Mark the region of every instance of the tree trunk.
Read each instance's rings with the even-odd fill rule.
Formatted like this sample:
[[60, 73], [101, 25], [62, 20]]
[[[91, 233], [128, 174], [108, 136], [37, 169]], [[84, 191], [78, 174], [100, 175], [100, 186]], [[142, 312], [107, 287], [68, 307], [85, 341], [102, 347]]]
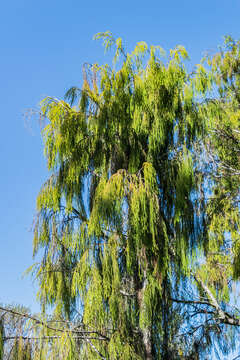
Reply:
[[149, 327], [143, 330], [142, 329], [143, 345], [144, 345], [145, 355], [144, 359], [148, 360], [152, 360], [153, 359], [152, 350], [152, 343], [151, 328]]
[[[151, 326], [149, 326], [141, 330], [142, 334], [142, 339], [144, 351], [144, 360], [152, 360], [153, 358], [152, 336]], [[146, 271], [144, 271], [144, 277], [142, 281], [141, 283], [140, 281], [141, 286], [138, 289], [137, 293], [138, 299], [139, 309], [141, 309], [145, 306], [144, 303], [144, 294], [147, 284], [148, 281], [147, 280]]]

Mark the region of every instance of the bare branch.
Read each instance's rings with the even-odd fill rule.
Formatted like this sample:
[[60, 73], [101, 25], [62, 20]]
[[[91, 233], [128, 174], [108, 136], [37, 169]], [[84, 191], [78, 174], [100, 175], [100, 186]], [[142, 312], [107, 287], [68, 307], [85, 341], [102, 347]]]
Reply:
[[211, 305], [211, 306], [215, 307], [216, 310], [219, 316], [218, 319], [221, 323], [227, 324], [229, 325], [240, 326], [240, 319], [237, 318], [224, 311], [221, 307], [212, 293], [205, 283], [203, 282], [199, 276], [194, 275], [194, 278], [197, 282], [200, 285], [207, 295], [210, 301]]
[[98, 337], [93, 339], [99, 340], [103, 340], [107, 341], [110, 339], [106, 336], [101, 334], [97, 331], [89, 331], [73, 329], [67, 329], [55, 328], [51, 326], [50, 326], [45, 322], [39, 319], [28, 314], [21, 313], [15, 310], [5, 308], [1, 306], [0, 305], [0, 310], [5, 311], [14, 315], [34, 321], [37, 324], [39, 324], [50, 330], [54, 331], [55, 332], [59, 332], [64, 333], [68, 332], [69, 333], [78, 334], [78, 336], [82, 336], [83, 338], [87, 337], [85, 335], [95, 334], [99, 336]]

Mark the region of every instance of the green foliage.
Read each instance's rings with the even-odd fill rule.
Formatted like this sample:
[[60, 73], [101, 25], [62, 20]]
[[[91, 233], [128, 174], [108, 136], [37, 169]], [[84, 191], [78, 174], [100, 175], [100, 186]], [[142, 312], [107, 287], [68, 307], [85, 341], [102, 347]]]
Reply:
[[[185, 275], [193, 245], [193, 238], [197, 239], [198, 228], [194, 225], [195, 206], [191, 200], [196, 188], [192, 155], [192, 141], [203, 132], [204, 126], [199, 127], [194, 99], [197, 90], [182, 61], [189, 56], [181, 45], [170, 52], [169, 60], [164, 64], [157, 54], [162, 49], [139, 41], [132, 53], [125, 53], [121, 39], [114, 40], [110, 32], [97, 34], [95, 38], [103, 40], [106, 51], [116, 45], [114, 62], [123, 58], [118, 71], [105, 66], [94, 65], [85, 72], [82, 90], [73, 88], [66, 94], [72, 104], [79, 98], [77, 107], [71, 107], [67, 102], [51, 98], [43, 99], [40, 110], [49, 121], [43, 131], [48, 168], [53, 173], [40, 192], [37, 202], [39, 213], [35, 228], [34, 252], [44, 248], [44, 257], [36, 272], [40, 284], [39, 295], [43, 307], [54, 304], [57, 313], [65, 313], [69, 316], [76, 301], [81, 301], [85, 326], [95, 328], [102, 332], [112, 329], [108, 346], [100, 345], [100, 351], [111, 358], [128, 359], [142, 357], [145, 351], [141, 339], [146, 329], [151, 328], [151, 333], [160, 332], [161, 322], [153, 314], [161, 307], [162, 281], [177, 270], [178, 276]], [[171, 258], [171, 252], [178, 253], [177, 262]], [[134, 333], [138, 334], [133, 344], [132, 339]]]
[[[34, 255], [42, 253], [42, 261], [31, 268], [39, 283], [38, 295], [44, 314], [49, 306], [53, 308], [53, 319], [64, 319], [64, 328], [57, 325], [51, 330], [43, 317], [41, 330], [36, 330], [38, 338], [50, 337], [51, 341], [37, 341], [38, 351], [31, 351], [36, 359], [75, 359], [77, 355], [90, 360], [97, 357], [105, 359], [189, 359], [198, 350], [199, 354], [212, 346], [212, 340], [219, 330], [216, 320], [220, 313], [211, 297], [221, 304], [230, 300], [230, 282], [240, 276], [239, 203], [239, 182], [236, 176], [239, 172], [239, 123], [240, 45], [229, 38], [220, 53], [197, 66], [195, 72], [189, 73], [183, 63], [189, 57], [183, 46], [178, 46], [163, 60], [163, 50], [158, 46], [149, 46], [144, 42], [138, 42], [132, 53], [127, 53], [120, 38], [115, 40], [110, 32], [96, 34], [95, 39], [102, 39], [106, 51], [115, 48], [114, 67], [94, 65], [85, 66], [82, 88], [72, 87], [66, 94], [65, 100], [48, 97], [41, 102], [41, 112], [47, 121], [42, 133], [50, 177], [43, 186], [37, 199], [37, 215], [34, 231]], [[190, 323], [192, 317], [174, 305], [173, 298], [183, 293], [186, 289], [185, 302], [189, 303], [188, 295], [190, 291], [208, 299], [213, 315], [204, 325], [192, 330]], [[28, 353], [27, 346], [19, 337], [16, 343], [16, 353]], [[179, 340], [180, 330], [185, 328], [188, 321], [190, 341], [182, 334], [185, 344]], [[203, 315], [212, 313], [202, 307], [197, 314], [197, 321], [202, 321]], [[207, 172], [202, 163], [208, 159], [211, 169]], [[71, 325], [77, 312], [80, 319], [78, 324]], [[80, 328], [92, 335], [87, 337], [86, 333], [73, 332]], [[214, 97], [216, 84], [219, 95]]]
[[224, 47], [214, 56], [208, 59], [208, 64], [210, 67], [210, 75], [214, 80], [218, 87], [217, 89], [219, 94], [218, 98], [208, 102], [205, 106], [206, 115], [209, 121], [210, 133], [206, 140], [206, 144], [208, 148], [210, 147], [211, 154], [210, 163], [212, 163], [212, 172], [211, 176], [213, 183], [213, 191], [208, 206], [209, 229], [210, 235], [209, 252], [217, 255], [209, 256], [208, 262], [208, 266], [212, 269], [210, 282], [217, 291], [220, 299], [227, 301], [229, 300], [229, 281], [239, 278], [239, 243], [240, 239], [239, 226], [239, 184], [240, 164], [239, 160], [240, 146], [240, 140], [239, 136], [240, 132], [239, 111], [240, 100], [239, 95], [240, 77], [239, 73], [240, 61], [240, 43], [235, 41], [230, 37], [226, 37]]

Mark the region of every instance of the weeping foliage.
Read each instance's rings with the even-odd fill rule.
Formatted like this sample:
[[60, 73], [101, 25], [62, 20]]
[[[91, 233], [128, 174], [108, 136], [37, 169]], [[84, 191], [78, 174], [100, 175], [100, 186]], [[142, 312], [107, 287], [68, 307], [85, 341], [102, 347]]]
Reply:
[[[41, 189], [37, 199], [37, 216], [35, 220], [33, 251], [41, 260], [29, 269], [39, 283], [38, 297], [43, 311], [40, 320], [31, 318], [26, 328], [32, 340], [18, 332], [11, 349], [11, 359], [121, 359], [200, 359], [214, 344], [214, 338], [224, 354], [228, 352], [220, 332], [225, 331], [216, 320], [220, 312], [212, 302], [212, 296], [221, 304], [231, 301], [231, 281], [240, 277], [239, 204], [239, 107], [240, 57], [239, 43], [228, 38], [224, 49], [212, 58], [207, 59], [209, 65], [199, 64], [194, 72], [189, 73], [184, 64], [189, 55], [181, 45], [173, 49], [166, 58], [160, 46], [149, 46], [144, 42], [139, 42], [130, 54], [125, 51], [120, 38], [115, 40], [110, 32], [96, 34], [96, 39], [102, 39], [106, 50], [115, 49], [114, 66], [84, 65], [82, 87], [69, 89], [64, 100], [48, 97], [41, 102], [41, 115], [47, 119], [43, 131], [44, 149], [50, 176]], [[211, 312], [204, 303], [199, 311], [185, 312], [185, 307], [173, 299], [185, 293], [185, 304], [189, 303], [190, 295], [208, 300]], [[0, 359], [2, 359], [6, 337], [0, 327]], [[193, 325], [192, 318], [199, 324], [204, 316], [207, 323], [203, 326]], [[49, 308], [53, 311], [51, 318], [46, 314]], [[201, 163], [208, 161], [208, 171]]]
[[[206, 226], [208, 234], [208, 241], [205, 248], [205, 256], [197, 272], [208, 288], [220, 306], [239, 322], [237, 286], [240, 273], [240, 247], [239, 186], [240, 164], [239, 160], [240, 148], [240, 128], [239, 113], [240, 99], [239, 95], [240, 77], [240, 41], [235, 41], [230, 37], [226, 37], [224, 46], [220, 48], [218, 53], [211, 57], [207, 57], [205, 64], [201, 66], [208, 80], [212, 85], [208, 89], [208, 98], [203, 101], [199, 109], [208, 127], [203, 143], [205, 149], [204, 154], [208, 169], [205, 168], [205, 201]], [[234, 327], [220, 327], [215, 333], [215, 340], [218, 345], [218, 351], [215, 347], [217, 356], [219, 349], [222, 351], [220, 357], [226, 355], [236, 346], [235, 341], [238, 334], [239, 325]], [[200, 294], [206, 296], [201, 285], [198, 282], [197, 286]], [[210, 342], [214, 345], [213, 341], [214, 337], [210, 336]], [[223, 338], [227, 339], [228, 343], [224, 342]]]
[[212, 269], [209, 281], [219, 300], [229, 301], [231, 290], [229, 283], [239, 279], [240, 271], [240, 253], [239, 192], [239, 186], [240, 164], [239, 160], [240, 150], [240, 127], [239, 114], [240, 99], [239, 95], [240, 85], [240, 45], [239, 41], [235, 41], [230, 37], [226, 37], [224, 45], [217, 54], [207, 60], [210, 70], [211, 76], [217, 86], [218, 97], [210, 100], [204, 106], [205, 115], [208, 119], [209, 127], [209, 134], [206, 140], [206, 145], [210, 154], [208, 158], [211, 169], [211, 181], [213, 185], [212, 193], [209, 199], [207, 210], [209, 220], [209, 230], [210, 236], [208, 261], [205, 270]]
[[[193, 142], [204, 134], [205, 124], [196, 102], [197, 96], [202, 96], [208, 90], [202, 76], [193, 78], [188, 74], [183, 62], [187, 57], [186, 49], [180, 46], [171, 51], [168, 59], [162, 59], [162, 48], [149, 46], [145, 42], [138, 43], [132, 53], [125, 53], [121, 39], [114, 40], [110, 33], [101, 33], [96, 38], [103, 38], [106, 49], [114, 45], [116, 49], [114, 60], [119, 61], [113, 70], [109, 66], [89, 65], [84, 68], [82, 89], [72, 88], [65, 94], [69, 102], [48, 97], [41, 102], [41, 113], [48, 119], [43, 131], [46, 158], [51, 176], [42, 187], [37, 200], [38, 216], [35, 223], [34, 240], [34, 254], [43, 253], [42, 262], [32, 268], [39, 282], [38, 296], [44, 310], [48, 305], [53, 306], [56, 314], [67, 316], [70, 320], [78, 308], [85, 329], [95, 329], [109, 340], [91, 339], [93, 347], [86, 342], [79, 347], [83, 358], [95, 359], [98, 353], [93, 351], [95, 346], [105, 359], [140, 359], [161, 358], [162, 345], [167, 337], [165, 327], [167, 319], [161, 315], [166, 299], [165, 279], [177, 278], [176, 287], [181, 278], [189, 275], [189, 266], [194, 249], [201, 248], [200, 225], [196, 213], [198, 205], [195, 201], [198, 185], [194, 175]], [[65, 359], [73, 359], [76, 343], [69, 338], [64, 346]], [[52, 341], [52, 350], [54, 354], [62, 351], [59, 340]], [[41, 359], [45, 358], [48, 353], [43, 344]], [[172, 306], [169, 302], [169, 315]]]

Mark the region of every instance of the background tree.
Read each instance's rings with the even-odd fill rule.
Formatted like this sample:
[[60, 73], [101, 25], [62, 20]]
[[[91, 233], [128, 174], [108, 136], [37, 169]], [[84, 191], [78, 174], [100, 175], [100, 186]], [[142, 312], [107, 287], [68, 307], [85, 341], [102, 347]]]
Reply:
[[[32, 360], [31, 354], [33, 349], [33, 345], [32, 339], [29, 339], [27, 335], [32, 329], [30, 329], [30, 324], [28, 323], [29, 317], [29, 309], [27, 309], [22, 306], [8, 306], [4, 307], [0, 306], [0, 359], [19, 360]], [[26, 316], [19, 316], [19, 314], [23, 314]]]
[[[206, 261], [200, 268], [200, 273], [206, 289], [211, 306], [215, 307], [215, 322], [235, 325], [232, 329], [228, 329], [232, 338], [236, 337], [235, 331], [239, 331], [240, 320], [239, 315], [239, 304], [237, 300], [237, 290], [239, 275], [239, 242], [240, 238], [239, 227], [239, 186], [240, 164], [239, 160], [240, 150], [240, 119], [239, 115], [240, 105], [240, 41], [235, 41], [230, 37], [226, 37], [224, 45], [217, 54], [207, 59], [210, 68], [208, 76], [212, 78], [213, 84], [210, 96], [204, 104], [202, 109], [209, 125], [209, 132], [204, 142], [208, 171], [204, 171], [208, 180], [208, 188], [206, 192], [206, 210], [208, 221], [207, 227], [209, 236], [209, 243], [205, 252]], [[224, 331], [222, 326], [220, 336], [223, 337]]]
[[[239, 273], [239, 255], [238, 251], [239, 245], [239, 179], [240, 171], [239, 154], [240, 150], [239, 107], [239, 87], [240, 43], [227, 36], [224, 45], [216, 55], [207, 58], [208, 68], [201, 65], [203, 79], [207, 77], [212, 83], [211, 90], [202, 102], [199, 110], [203, 115], [208, 128], [206, 135], [195, 147], [195, 153], [199, 158], [199, 163], [204, 162], [200, 167], [199, 175], [204, 177], [202, 194], [204, 198], [204, 209], [206, 221], [205, 225], [208, 236], [205, 249], [199, 265], [192, 274], [198, 289], [198, 295], [193, 294], [182, 302], [195, 317], [204, 312], [206, 317], [192, 326], [191, 333], [195, 332], [195, 338], [198, 344], [206, 341], [210, 344], [216, 345], [225, 354], [234, 347], [234, 342], [238, 335], [240, 322], [239, 313], [239, 305], [237, 292]], [[187, 337], [190, 331], [186, 331]]]

